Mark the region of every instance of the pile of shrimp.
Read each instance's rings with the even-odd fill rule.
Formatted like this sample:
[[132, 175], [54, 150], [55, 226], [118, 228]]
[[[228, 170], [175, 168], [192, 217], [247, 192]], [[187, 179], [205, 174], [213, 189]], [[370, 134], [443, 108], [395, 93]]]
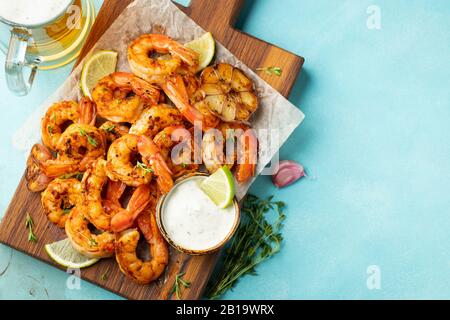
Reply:
[[[65, 231], [74, 248], [86, 257], [101, 258], [115, 257], [121, 271], [139, 284], [147, 284], [155, 280], [164, 272], [169, 260], [168, 246], [157, 227], [155, 213], [160, 196], [170, 191], [176, 179], [184, 175], [205, 170], [212, 173], [224, 165], [233, 170], [237, 183], [246, 183], [254, 176], [257, 159], [257, 140], [247, 121], [257, 108], [257, 101], [252, 81], [240, 70], [228, 64], [220, 63], [198, 71], [198, 54], [165, 35], [150, 34], [143, 35], [131, 42], [128, 48], [128, 59], [132, 73], [115, 72], [100, 79], [89, 97], [84, 97], [79, 101], [62, 101], [51, 105], [42, 120], [42, 144], [34, 144], [27, 162], [27, 186], [31, 192], [41, 192], [42, 205], [49, 220]], [[137, 249], [141, 235], [148, 244], [150, 259], [143, 259], [138, 256]]]

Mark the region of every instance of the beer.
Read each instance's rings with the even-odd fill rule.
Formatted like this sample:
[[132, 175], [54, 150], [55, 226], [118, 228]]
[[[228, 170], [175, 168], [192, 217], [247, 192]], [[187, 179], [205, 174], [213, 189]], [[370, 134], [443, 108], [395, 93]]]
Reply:
[[41, 25], [53, 20], [64, 13], [64, 12], [73, 1], [71, 0], [16, 0], [12, 1], [0, 1], [0, 16], [6, 20], [21, 25], [32, 26]]
[[95, 18], [95, 10], [93, 6], [92, 0], [10, 0], [6, 1], [2, 0], [0, 3], [0, 19], [8, 24], [13, 26], [26, 28], [31, 35], [27, 51], [26, 60], [30, 63], [36, 63], [39, 69], [51, 69], [59, 67], [73, 61], [78, 55], [87, 36]]

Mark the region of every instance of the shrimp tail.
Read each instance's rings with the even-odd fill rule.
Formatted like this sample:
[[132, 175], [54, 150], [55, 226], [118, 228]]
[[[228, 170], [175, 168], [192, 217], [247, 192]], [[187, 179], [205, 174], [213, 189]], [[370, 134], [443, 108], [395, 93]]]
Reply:
[[245, 133], [240, 136], [238, 140], [238, 148], [240, 151], [240, 156], [238, 160], [238, 164], [236, 170], [236, 180], [240, 183], [245, 183], [255, 175], [257, 160], [257, 152], [258, 144], [256, 136], [252, 130], [248, 129]]
[[83, 97], [80, 102], [79, 109], [80, 107], [80, 117], [79, 122], [80, 124], [84, 124], [95, 125], [97, 112], [95, 103], [88, 97]]
[[158, 148], [150, 138], [144, 136], [140, 136], [138, 140], [138, 148], [139, 152], [149, 164], [152, 168], [154, 173], [157, 177], [157, 181], [160, 188], [163, 193], [168, 193], [173, 186], [172, 172], [165, 161]]
[[150, 189], [149, 185], [140, 185], [134, 192], [128, 204], [127, 208], [120, 211], [111, 219], [111, 229], [115, 232], [120, 232], [127, 229], [132, 226], [134, 221], [139, 215], [147, 206], [150, 201]]
[[180, 75], [175, 75], [174, 77], [168, 78], [166, 82], [160, 84], [164, 92], [180, 111], [188, 121], [195, 125], [201, 123], [203, 124], [204, 122], [203, 116], [201, 112], [192, 106], [190, 105], [187, 90], [182, 78]]
[[63, 175], [66, 174], [76, 173], [79, 169], [79, 163], [75, 161], [48, 160], [48, 161], [43, 162], [39, 162], [39, 165], [42, 170], [47, 177], [51, 178], [55, 178]]
[[39, 192], [44, 190], [51, 181], [51, 180], [43, 171], [40, 166], [40, 162], [44, 162], [52, 159], [51, 152], [44, 146], [40, 144], [35, 144], [32, 149], [28, 158], [26, 172], [25, 176], [27, 181], [27, 187], [30, 191], [35, 192]]
[[160, 97], [160, 90], [155, 86], [142, 79], [136, 77], [131, 80], [131, 85], [133, 92], [151, 102], [152, 106], [158, 104]]

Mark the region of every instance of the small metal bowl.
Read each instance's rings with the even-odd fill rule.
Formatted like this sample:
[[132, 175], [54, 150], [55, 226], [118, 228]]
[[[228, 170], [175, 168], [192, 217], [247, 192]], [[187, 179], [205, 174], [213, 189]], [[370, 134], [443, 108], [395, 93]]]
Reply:
[[172, 247], [181, 252], [191, 255], [204, 255], [212, 253], [220, 249], [229, 241], [236, 231], [239, 225], [240, 219], [240, 209], [239, 204], [236, 198], [234, 198], [233, 203], [236, 212], [234, 221], [232, 227], [226, 237], [219, 243], [215, 246], [207, 249], [199, 250], [194, 250], [185, 248], [178, 244], [173, 241], [165, 229], [162, 220], [162, 210], [164, 206], [164, 202], [169, 198], [172, 192], [177, 186], [186, 181], [195, 177], [202, 176], [209, 176], [204, 173], [191, 173], [193, 174], [188, 174], [176, 180], [174, 186], [171, 191], [167, 194], [162, 196], [159, 200], [156, 210], [156, 217], [157, 225], [161, 233], [165, 239]]

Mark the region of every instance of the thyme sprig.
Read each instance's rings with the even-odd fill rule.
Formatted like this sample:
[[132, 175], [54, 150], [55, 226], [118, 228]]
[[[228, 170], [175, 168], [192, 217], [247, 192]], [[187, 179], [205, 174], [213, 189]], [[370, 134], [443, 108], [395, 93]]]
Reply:
[[95, 147], [97, 147], [98, 144], [96, 140], [89, 135], [84, 129], [80, 127], [79, 130], [81, 136], [85, 136], [87, 139], [89, 144], [90, 144]]
[[260, 71], [264, 71], [266, 74], [271, 75], [281, 76], [282, 74], [282, 69], [279, 67], [272, 66], [270, 67], [264, 67], [258, 68], [255, 70]]
[[101, 275], [101, 280], [106, 281], [108, 280], [109, 276], [109, 265], [105, 272]]
[[103, 130], [108, 133], [113, 132], [116, 126], [114, 125], [109, 125], [111, 126], [104, 127]]
[[[279, 252], [281, 248], [282, 236], [281, 231], [285, 217], [283, 211], [285, 204], [280, 201], [273, 201], [273, 195], [266, 199], [261, 199], [253, 195], [248, 195], [244, 202], [241, 210], [242, 214], [242, 221], [225, 254], [223, 262], [223, 266], [214, 279], [209, 283], [206, 295], [211, 299], [217, 299], [227, 291], [235, 286], [239, 278], [247, 274], [256, 275], [256, 266]], [[267, 219], [267, 214], [274, 211], [277, 215], [275, 221], [271, 224]]]
[[37, 238], [33, 231], [34, 223], [28, 212], [26, 218], [25, 222], [25, 226], [28, 230], [28, 241], [36, 243], [38, 239]]
[[74, 172], [76, 173], [71, 173], [65, 174], [59, 177], [61, 179], [67, 179], [74, 178], [81, 181], [83, 177], [83, 173], [79, 172]]
[[139, 168], [143, 170], [146, 174], [151, 173], [153, 173], [153, 170], [143, 163], [139, 161], [138, 161], [135, 167], [135, 168]]
[[181, 300], [181, 289], [182, 285], [184, 288], [189, 288], [191, 284], [191, 282], [183, 279], [182, 278], [185, 274], [185, 272], [179, 274], [178, 275], [177, 273], [173, 287], [170, 293], [173, 294], [174, 292], [178, 300]]

